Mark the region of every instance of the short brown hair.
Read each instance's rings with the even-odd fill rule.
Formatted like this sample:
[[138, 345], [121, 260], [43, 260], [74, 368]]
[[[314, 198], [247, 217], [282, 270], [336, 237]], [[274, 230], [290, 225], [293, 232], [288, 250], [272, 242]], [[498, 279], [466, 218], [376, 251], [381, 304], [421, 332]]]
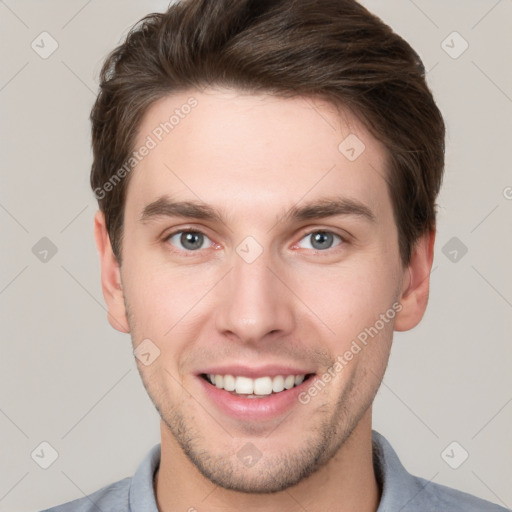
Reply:
[[103, 187], [129, 159], [142, 117], [154, 102], [174, 92], [210, 86], [225, 86], [249, 92], [266, 93], [288, 97], [298, 95], [319, 96], [353, 111], [367, 128], [388, 149], [386, 177], [399, 237], [400, 256], [404, 266], [409, 263], [413, 244], [424, 233], [435, 228], [436, 200], [441, 184], [444, 166], [444, 146], [445, 128], [442, 116], [425, 81], [425, 69], [416, 52], [386, 24], [354, 0], [183, 0], [170, 6], [165, 13], [150, 14], [138, 22], [127, 35], [126, 40], [107, 57], [100, 74], [100, 91], [91, 113], [93, 158], [91, 184], [105, 217], [114, 255], [121, 264], [124, 206], [130, 173], [107, 189]]

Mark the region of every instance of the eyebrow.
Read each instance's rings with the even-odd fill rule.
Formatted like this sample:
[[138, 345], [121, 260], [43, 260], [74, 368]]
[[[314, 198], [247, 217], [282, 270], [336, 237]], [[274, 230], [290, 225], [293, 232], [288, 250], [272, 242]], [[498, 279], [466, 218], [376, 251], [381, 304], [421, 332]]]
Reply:
[[294, 205], [284, 216], [282, 220], [289, 221], [301, 221], [319, 219], [335, 216], [353, 216], [360, 217], [373, 223], [376, 223], [376, 216], [369, 207], [357, 200], [340, 197], [330, 198], [320, 199], [302, 206]]
[[[324, 198], [299, 206], [298, 204], [293, 206], [281, 217], [279, 221], [292, 222], [320, 219], [336, 216], [353, 216], [362, 218], [373, 223], [376, 223], [376, 216], [369, 207], [357, 200], [341, 197]], [[223, 212], [201, 201], [172, 201], [167, 196], [163, 196], [144, 207], [139, 219], [142, 224], [160, 217], [174, 217], [206, 220], [225, 224]]]

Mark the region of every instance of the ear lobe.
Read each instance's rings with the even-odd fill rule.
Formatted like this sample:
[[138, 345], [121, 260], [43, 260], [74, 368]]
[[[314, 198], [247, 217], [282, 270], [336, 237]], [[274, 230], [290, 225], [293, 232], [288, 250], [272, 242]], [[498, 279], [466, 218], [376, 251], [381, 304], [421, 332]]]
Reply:
[[107, 317], [110, 324], [113, 328], [121, 332], [126, 333], [130, 332], [124, 300], [124, 297], [121, 283], [120, 268], [117, 259], [113, 253], [111, 243], [107, 230], [103, 212], [97, 211], [95, 216], [94, 225], [94, 230], [95, 238], [100, 260], [102, 289], [108, 312]]
[[419, 238], [413, 248], [409, 265], [404, 271], [404, 278], [400, 301], [402, 308], [396, 315], [394, 329], [397, 331], [406, 331], [415, 327], [421, 320], [427, 307], [429, 292], [430, 275], [434, 253], [435, 229], [426, 233]]

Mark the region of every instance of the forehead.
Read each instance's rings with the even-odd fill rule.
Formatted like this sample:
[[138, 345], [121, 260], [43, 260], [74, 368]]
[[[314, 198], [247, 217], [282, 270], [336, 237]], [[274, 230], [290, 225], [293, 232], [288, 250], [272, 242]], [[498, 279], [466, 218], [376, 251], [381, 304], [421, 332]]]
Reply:
[[146, 145], [149, 149], [133, 169], [128, 191], [126, 208], [140, 213], [148, 203], [166, 194], [180, 200], [195, 199], [226, 209], [244, 217], [256, 215], [275, 207], [291, 206], [302, 200], [309, 200], [334, 194], [361, 201], [380, 214], [390, 207], [385, 178], [386, 149], [370, 134], [356, 117], [326, 101], [310, 97], [285, 98], [263, 94], [254, 95], [228, 89], [208, 89], [204, 91], [190, 90], [170, 95], [153, 104], [142, 119], [135, 145], [136, 151]]

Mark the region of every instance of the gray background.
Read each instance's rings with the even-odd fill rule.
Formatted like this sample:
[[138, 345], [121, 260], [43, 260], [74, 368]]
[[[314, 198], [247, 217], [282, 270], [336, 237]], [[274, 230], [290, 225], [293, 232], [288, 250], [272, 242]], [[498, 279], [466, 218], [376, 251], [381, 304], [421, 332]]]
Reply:
[[[103, 58], [142, 15], [166, 8], [167, 1], [18, 1], [0, 1], [0, 134], [1, 146], [0, 219], [2, 230], [0, 305], [2, 332], [0, 363], [0, 511], [27, 511], [41, 509], [91, 493], [104, 485], [131, 475], [145, 454], [159, 439], [159, 419], [139, 379], [128, 337], [109, 327], [100, 286], [99, 264], [92, 231], [96, 203], [88, 184], [91, 159], [88, 116], [97, 88], [97, 78]], [[388, 371], [374, 405], [374, 427], [389, 439], [410, 472], [511, 507], [512, 427], [511, 345], [512, 319], [511, 235], [512, 179], [509, 154], [512, 140], [512, 1], [368, 0], [362, 2], [412, 44], [424, 61], [429, 83], [448, 124], [446, 174], [439, 202], [439, 222], [429, 307], [422, 323], [414, 331], [396, 334]], [[45, 30], [58, 42], [58, 49], [45, 60], [31, 48]], [[46, 470], [37, 465], [45, 458], [30, 455], [45, 440], [58, 452], [58, 459]], [[44, 263], [31, 250], [42, 237], [49, 237], [58, 251]], [[457, 31], [470, 46], [455, 59], [465, 43], [451, 32]], [[470, 455], [456, 470], [449, 466], [460, 464], [463, 448]], [[196, 507], [208, 511], [207, 500]]]

